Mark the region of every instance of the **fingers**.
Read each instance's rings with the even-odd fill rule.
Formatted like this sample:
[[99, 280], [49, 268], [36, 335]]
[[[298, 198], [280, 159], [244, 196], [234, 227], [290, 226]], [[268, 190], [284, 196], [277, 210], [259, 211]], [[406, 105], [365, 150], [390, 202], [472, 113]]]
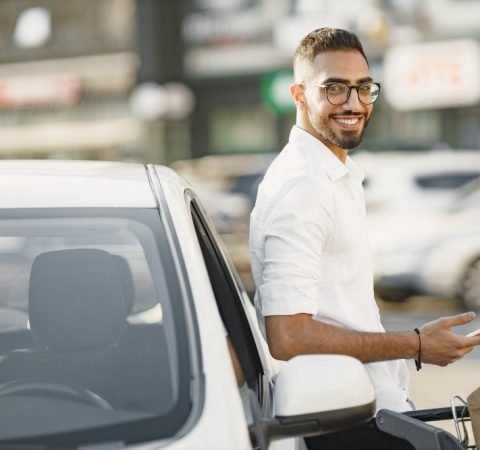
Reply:
[[473, 349], [473, 347], [467, 346], [469, 347], [464, 347], [461, 352], [458, 352], [456, 356], [451, 362], [452, 363], [457, 361], [463, 358], [466, 354], [470, 353]]
[[446, 360], [444, 365], [442, 366], [444, 367], [450, 364], [452, 364], [463, 358], [466, 354], [471, 352], [473, 349], [473, 347], [466, 347], [461, 350], [456, 351], [455, 353], [450, 356], [450, 358]]
[[465, 337], [465, 345], [468, 346], [476, 346], [480, 345], [480, 334], [479, 336], [469, 337]]
[[442, 320], [446, 326], [450, 328], [456, 326], [465, 324], [470, 322], [476, 318], [474, 317], [476, 317], [474, 312], [467, 312], [455, 316], [451, 316], [445, 317]]

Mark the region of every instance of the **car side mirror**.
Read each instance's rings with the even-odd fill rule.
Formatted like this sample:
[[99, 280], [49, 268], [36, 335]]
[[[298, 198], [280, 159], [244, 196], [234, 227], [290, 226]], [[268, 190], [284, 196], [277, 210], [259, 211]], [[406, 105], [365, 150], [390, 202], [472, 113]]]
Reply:
[[287, 362], [277, 376], [275, 382], [274, 407], [275, 419], [263, 423], [263, 428], [268, 441], [283, 438], [297, 436], [311, 436], [334, 432], [366, 423], [375, 415], [375, 391], [370, 379], [362, 363], [355, 358], [337, 355], [304, 355], [295, 357]]

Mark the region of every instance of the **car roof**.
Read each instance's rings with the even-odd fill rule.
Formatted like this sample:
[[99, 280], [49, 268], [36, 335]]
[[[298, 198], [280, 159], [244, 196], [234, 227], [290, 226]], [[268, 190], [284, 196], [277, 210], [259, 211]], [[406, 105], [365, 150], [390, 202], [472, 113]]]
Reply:
[[149, 208], [156, 207], [156, 201], [147, 176], [146, 166], [141, 164], [97, 161], [19, 160], [5, 160], [0, 162], [0, 208], [44, 208], [67, 207], [128, 207]]
[[411, 176], [418, 174], [431, 174], [448, 171], [451, 172], [480, 171], [480, 150], [431, 150], [429, 151], [406, 152], [398, 151], [389, 151], [374, 153], [373, 152], [361, 151], [354, 153], [352, 157], [366, 173], [384, 172], [401, 171], [411, 174]]

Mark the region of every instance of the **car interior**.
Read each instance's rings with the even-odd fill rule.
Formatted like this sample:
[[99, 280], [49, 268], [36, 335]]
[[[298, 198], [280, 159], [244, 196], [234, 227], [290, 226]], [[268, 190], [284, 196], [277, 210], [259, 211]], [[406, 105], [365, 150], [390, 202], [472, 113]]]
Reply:
[[129, 324], [126, 317], [132, 312], [134, 300], [133, 278], [127, 262], [123, 257], [99, 249], [90, 248], [50, 251], [38, 255], [32, 264], [28, 289], [29, 329], [2, 332], [2, 356], [0, 362], [0, 396], [43, 394], [47, 396], [65, 397], [105, 408], [158, 413], [173, 403], [171, 372], [164, 364], [168, 359], [167, 350], [161, 327], [156, 324]]

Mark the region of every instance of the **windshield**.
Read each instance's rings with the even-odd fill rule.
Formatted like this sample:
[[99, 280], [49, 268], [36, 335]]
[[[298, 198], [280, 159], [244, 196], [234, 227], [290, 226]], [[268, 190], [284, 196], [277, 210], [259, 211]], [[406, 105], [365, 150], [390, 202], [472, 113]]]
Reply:
[[190, 406], [188, 354], [178, 282], [158, 212], [152, 209], [77, 209], [3, 210], [0, 215], [0, 449], [8, 442], [76, 446], [94, 442], [117, 442], [122, 445], [171, 435], [185, 422]]

